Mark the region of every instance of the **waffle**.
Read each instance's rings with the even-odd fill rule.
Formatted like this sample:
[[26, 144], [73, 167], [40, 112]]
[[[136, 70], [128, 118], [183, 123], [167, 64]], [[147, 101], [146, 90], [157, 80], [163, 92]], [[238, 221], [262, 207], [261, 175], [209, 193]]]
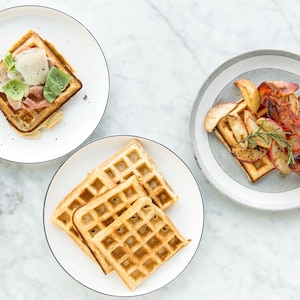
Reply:
[[[27, 47], [31, 48], [36, 47], [45, 49], [47, 57], [53, 62], [56, 67], [71, 75], [71, 81], [67, 87], [56, 99], [52, 104], [46, 107], [32, 110], [27, 110], [23, 108], [15, 110], [10, 106], [4, 93], [0, 93], [0, 108], [11, 126], [21, 135], [27, 137], [39, 137], [41, 128], [50, 128], [60, 121], [63, 116], [62, 112], [58, 109], [81, 89], [82, 85], [80, 81], [73, 73], [72, 67], [68, 64], [64, 58], [55, 48], [52, 44], [47, 41], [42, 39], [38, 34], [32, 31], [28, 31], [24, 36], [11, 47], [8, 51], [14, 55], [20, 48]], [[3, 64], [1, 60], [0, 65], [0, 69]]]
[[60, 228], [65, 231], [86, 254], [94, 260], [94, 257], [82, 236], [79, 234], [72, 221], [72, 214], [77, 208], [91, 201], [94, 197], [98, 196], [111, 189], [135, 175], [146, 192], [147, 196], [151, 197], [155, 204], [164, 209], [170, 206], [177, 201], [178, 197], [172, 190], [158, 169], [156, 165], [137, 140], [133, 139], [129, 144], [124, 147], [118, 152], [91, 171], [83, 181], [78, 186], [59, 202], [52, 216], [52, 221]]
[[107, 274], [112, 271], [112, 267], [106, 260], [101, 253], [98, 251], [93, 242], [93, 238], [96, 234], [104, 229], [115, 220], [136, 200], [142, 196], [146, 196], [146, 193], [144, 189], [140, 184], [136, 176], [132, 175], [130, 178], [103, 194], [97, 197], [87, 204], [78, 208], [73, 215], [73, 223], [82, 236], [85, 240], [105, 274]]
[[134, 174], [136, 175], [150, 197], [158, 207], [164, 210], [176, 202], [178, 197], [171, 188], [159, 170], [156, 164], [144, 149], [140, 142], [136, 139], [133, 139], [132, 141], [113, 156], [101, 165], [101, 167], [109, 176], [114, 182], [119, 183], [125, 180]]
[[69, 235], [72, 239], [88, 256], [94, 260], [94, 257], [91, 252], [85, 241], [74, 226], [72, 220], [72, 215], [75, 210], [79, 207], [91, 201], [95, 197], [107, 191], [116, 186], [116, 185], [106, 173], [102, 171], [101, 167], [97, 167], [87, 174], [84, 180], [80, 183], [63, 199], [59, 202], [52, 216], [52, 220], [55, 224]]
[[[245, 172], [250, 181], [254, 182], [260, 179], [268, 174], [273, 170], [274, 170], [274, 166], [270, 159], [269, 155], [267, 153], [263, 158], [253, 163], [240, 162], [236, 159], [237, 162]], [[218, 124], [214, 130], [214, 133], [227, 149], [231, 152], [233, 146], [234, 146], [238, 143], [234, 136], [230, 127], [228, 123], [223, 119], [221, 119]], [[232, 115], [243, 119], [243, 113], [247, 107], [246, 103], [243, 99], [238, 102], [238, 104], [235, 109], [231, 111], [228, 115]], [[266, 115], [266, 109], [261, 109], [257, 114], [258, 118]]]
[[106, 258], [110, 263], [128, 288], [132, 291], [145, 280], [158, 268], [167, 261], [182, 248], [190, 242], [180, 234], [172, 222], [162, 210], [152, 203], [150, 197], [141, 197], [132, 204], [123, 214], [107, 227], [103, 230], [94, 235], [92, 239], [95, 246]]

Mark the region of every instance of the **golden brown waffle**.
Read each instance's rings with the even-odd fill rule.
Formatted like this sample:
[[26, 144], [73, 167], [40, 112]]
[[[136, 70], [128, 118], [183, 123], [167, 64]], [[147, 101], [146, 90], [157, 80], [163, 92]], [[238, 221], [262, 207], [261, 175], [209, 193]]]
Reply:
[[104, 229], [120, 216], [121, 216], [123, 212], [127, 210], [130, 205], [139, 198], [147, 195], [144, 189], [140, 184], [136, 176], [134, 174], [129, 178], [105, 193], [95, 198], [87, 204], [78, 208], [73, 215], [73, 223], [82, 236], [85, 240], [105, 274], [107, 274], [112, 271], [112, 267], [93, 243], [93, 238], [96, 234]]
[[[274, 166], [270, 159], [269, 155], [265, 155], [263, 158], [254, 163], [247, 163], [236, 160], [237, 162], [245, 172], [248, 177], [250, 181], [254, 182], [260, 179], [274, 170]], [[231, 151], [233, 146], [234, 146], [238, 143], [233, 134], [232, 130], [229, 125], [225, 120], [226, 119], [221, 119], [218, 124], [214, 131], [215, 134], [218, 138], [229, 151]], [[235, 109], [228, 113], [228, 115], [236, 116], [244, 120], [243, 116], [244, 112], [247, 107], [246, 103], [243, 99], [238, 102], [238, 104]], [[266, 112], [264, 108], [257, 113], [258, 118], [259, 117], [265, 116]]]
[[117, 153], [101, 165], [101, 167], [109, 176], [114, 182], [119, 183], [125, 180], [134, 174], [136, 175], [143, 186], [156, 205], [162, 209], [166, 209], [177, 201], [178, 197], [171, 188], [159, 170], [155, 163], [137, 139], [133, 139], [130, 143], [123, 148]]
[[165, 209], [177, 201], [178, 197], [173, 191], [164, 178], [151, 158], [137, 140], [133, 139], [131, 142], [110, 158], [90, 172], [84, 180], [58, 204], [52, 216], [52, 221], [69, 235], [84, 252], [93, 258], [93, 256], [85, 241], [74, 226], [72, 219], [72, 215], [75, 209], [91, 201], [94, 197], [98, 196], [111, 189], [130, 178], [132, 175], [136, 175], [140, 183], [146, 191], [147, 195], [153, 199], [154, 203], [163, 209]]
[[158, 268], [167, 261], [182, 248], [190, 242], [182, 236], [168, 217], [161, 209], [154, 205], [149, 197], [141, 197], [136, 201], [118, 218], [106, 228], [94, 235], [92, 239], [95, 246], [106, 258], [111, 264], [120, 277], [129, 289], [133, 290], [145, 280]]
[[[47, 41], [42, 39], [38, 34], [32, 31], [28, 31], [24, 36], [9, 49], [9, 52], [13, 54], [21, 48], [26, 47], [32, 48], [37, 47], [45, 49], [47, 57], [51, 58], [55, 66], [64, 72], [70, 74], [72, 78], [68, 86], [56, 99], [52, 104], [46, 107], [38, 109], [34, 109], [29, 111], [25, 109], [14, 110], [7, 101], [6, 95], [0, 92], [0, 108], [11, 125], [18, 133], [24, 136], [35, 137], [40, 137], [40, 129], [45, 127], [50, 128], [54, 126], [62, 117], [62, 112], [57, 113], [61, 106], [65, 103], [82, 88], [82, 84], [78, 78], [74, 75], [72, 67], [67, 62], [64, 58], [55, 48], [52, 44]], [[2, 60], [0, 64], [3, 64]]]
[[72, 215], [75, 210], [79, 207], [91, 201], [95, 197], [103, 193], [116, 186], [116, 185], [111, 179], [100, 167], [96, 167], [86, 176], [84, 180], [80, 183], [62, 200], [58, 204], [55, 211], [52, 215], [52, 220], [55, 224], [69, 235], [72, 239], [90, 258], [95, 259], [91, 252], [85, 241], [78, 232], [74, 226], [72, 220]]

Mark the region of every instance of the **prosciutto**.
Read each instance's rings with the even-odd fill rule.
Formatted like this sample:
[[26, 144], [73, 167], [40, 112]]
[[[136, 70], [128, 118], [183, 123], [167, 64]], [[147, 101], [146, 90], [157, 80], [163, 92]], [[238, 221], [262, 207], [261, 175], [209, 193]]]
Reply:
[[44, 88], [43, 84], [38, 86], [33, 86], [29, 88], [28, 96], [27, 96], [21, 101], [17, 101], [12, 99], [8, 99], [9, 102], [12, 107], [16, 110], [20, 109], [22, 108], [30, 111], [30, 110], [43, 108], [48, 106], [51, 104], [44, 98], [43, 93]]
[[42, 85], [38, 85], [40, 86], [33, 86], [29, 88], [29, 94], [22, 102], [23, 107], [28, 110], [43, 108], [48, 106], [51, 104], [44, 98], [43, 94], [44, 86]]

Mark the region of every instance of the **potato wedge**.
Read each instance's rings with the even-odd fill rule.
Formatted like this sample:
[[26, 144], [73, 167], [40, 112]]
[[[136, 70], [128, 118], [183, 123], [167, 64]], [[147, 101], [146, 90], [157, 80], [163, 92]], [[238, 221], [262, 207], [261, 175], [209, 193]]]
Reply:
[[244, 113], [243, 114], [244, 123], [246, 123], [246, 121], [248, 117], [252, 118], [256, 123], [257, 117], [251, 112], [249, 111], [251, 110], [245, 109]]
[[248, 145], [248, 143], [247, 139], [244, 139], [248, 136], [248, 132], [246, 128], [245, 124], [242, 119], [235, 116], [229, 115], [228, 114], [225, 118], [225, 120], [228, 124], [229, 125], [236, 140], [237, 144], [239, 144], [239, 147], [246, 149]]
[[259, 160], [265, 155], [266, 155], [268, 150], [265, 148], [257, 148], [253, 149], [247, 148], [248, 149], [243, 149], [239, 147], [233, 147], [232, 149], [232, 153], [235, 158], [241, 162], [248, 163], [253, 163]]
[[257, 120], [257, 124], [262, 127], [262, 129], [266, 131], [267, 132], [273, 133], [277, 135], [278, 135], [279, 139], [276, 139], [277, 144], [284, 148], [286, 145], [286, 143], [284, 143], [284, 140], [286, 140], [286, 135], [284, 130], [277, 122], [270, 118], [264, 117], [262, 117]]
[[271, 145], [269, 153], [270, 159], [274, 166], [279, 172], [283, 174], [287, 174], [291, 172], [291, 170], [289, 166], [288, 157], [288, 152], [283, 149], [273, 140], [271, 144]]
[[239, 89], [242, 95], [242, 96], [246, 102], [249, 109], [253, 114], [256, 114], [258, 110], [260, 105], [260, 101], [259, 94], [257, 88], [253, 82], [249, 80], [245, 79], [239, 79], [241, 80], [236, 80], [234, 83]]
[[261, 128], [253, 118], [249, 117], [248, 117], [245, 123], [249, 135], [257, 133], [258, 131], [262, 134], [259, 136], [253, 136], [251, 139], [251, 141], [255, 143], [257, 145], [266, 148], [270, 148], [271, 144], [271, 138], [265, 135], [264, 134], [265, 131]]
[[216, 104], [218, 105], [212, 107], [207, 113], [204, 120], [204, 125], [205, 129], [209, 132], [212, 132], [213, 130], [217, 125], [220, 119], [221, 119], [225, 116], [237, 106], [237, 103], [233, 102], [222, 102], [224, 103]]

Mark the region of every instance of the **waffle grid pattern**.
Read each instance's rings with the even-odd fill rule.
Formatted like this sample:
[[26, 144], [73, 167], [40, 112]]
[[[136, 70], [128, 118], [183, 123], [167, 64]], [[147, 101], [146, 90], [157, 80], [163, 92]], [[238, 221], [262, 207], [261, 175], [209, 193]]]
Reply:
[[178, 196], [174, 193], [159, 171], [154, 162], [144, 150], [141, 145], [137, 140], [133, 140], [126, 148], [122, 149], [121, 153], [113, 157], [102, 165], [102, 168], [114, 182], [118, 183], [123, 181], [133, 175], [136, 175], [156, 205], [161, 208], [165, 209], [177, 201]]
[[56, 224], [70, 236], [93, 260], [94, 258], [87, 246], [85, 241], [74, 226], [72, 219], [73, 214], [76, 209], [81, 206], [86, 204], [98, 195], [103, 193], [117, 185], [99, 168], [95, 168], [94, 170], [89, 173], [87, 177], [60, 202], [57, 207], [52, 216], [52, 221]]
[[189, 242], [179, 232], [164, 212], [155, 205], [154, 205], [149, 197], [141, 197], [118, 219], [103, 231], [94, 237], [94, 241], [99, 249], [113, 266], [129, 289], [133, 290], [140, 284], [153, 272], [164, 263]]
[[134, 175], [127, 180], [101, 195], [97, 197], [92, 201], [86, 205], [79, 208], [73, 213], [73, 222], [80, 233], [85, 239], [90, 248], [106, 275], [107, 274], [112, 271], [111, 265], [107, 263], [102, 254], [94, 245], [93, 241], [93, 237], [108, 226], [126, 211], [131, 204], [139, 198], [147, 195], [144, 189], [140, 184], [136, 176]]

